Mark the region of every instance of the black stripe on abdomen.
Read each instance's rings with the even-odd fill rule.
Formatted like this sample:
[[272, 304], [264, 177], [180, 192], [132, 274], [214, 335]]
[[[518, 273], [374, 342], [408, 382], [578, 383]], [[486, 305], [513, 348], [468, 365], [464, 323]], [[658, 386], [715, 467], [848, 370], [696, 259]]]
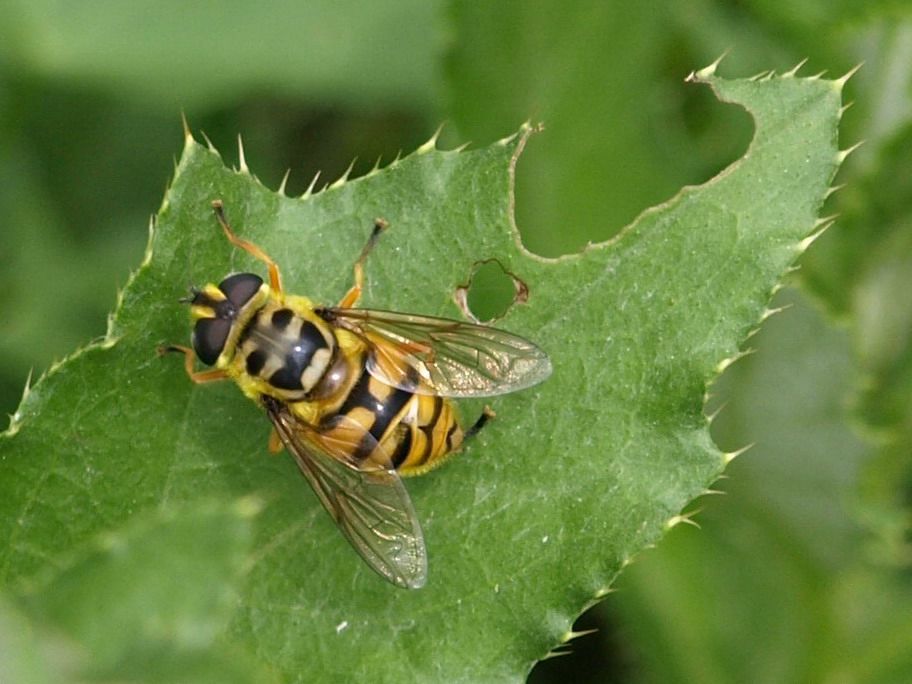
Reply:
[[369, 432], [378, 442], [394, 419], [413, 395], [409, 392], [401, 389], [383, 386], [390, 391], [385, 398], [378, 398], [370, 391], [371, 383], [380, 384], [379, 380], [374, 379], [366, 369], [362, 369], [361, 375], [349, 393], [339, 410], [339, 414], [344, 415], [359, 407], [369, 410], [374, 416], [374, 420]]
[[451, 425], [447, 432], [445, 440], [445, 445], [448, 453], [453, 450], [453, 446], [452, 439], [455, 432], [459, 429], [459, 425], [454, 421]]
[[413, 434], [411, 426], [403, 426], [405, 428], [403, 436], [394, 453], [391, 457], [391, 461], [394, 468], [398, 468], [406, 459], [412, 447]]

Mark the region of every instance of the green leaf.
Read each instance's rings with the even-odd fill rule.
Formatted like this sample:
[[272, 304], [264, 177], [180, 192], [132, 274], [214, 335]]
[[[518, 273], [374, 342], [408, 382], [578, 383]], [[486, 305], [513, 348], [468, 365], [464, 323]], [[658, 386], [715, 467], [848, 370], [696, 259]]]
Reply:
[[[211, 648], [225, 629], [233, 611], [250, 543], [250, 519], [259, 507], [255, 500], [241, 500], [235, 504], [203, 502], [176, 510], [155, 510], [130, 520], [121, 528], [103, 533], [77, 555], [45, 569], [37, 579], [29, 582], [16, 602], [37, 628], [40, 639], [31, 639], [32, 650], [52, 654], [51, 662], [59, 671], [56, 677], [70, 681], [84, 678], [123, 681], [252, 681], [262, 681], [269, 674], [237, 652], [219, 654]], [[27, 674], [11, 681], [32, 681]]]
[[[254, 557], [225, 641], [238, 643], [290, 678], [335, 681], [371, 674], [386, 679], [519, 680], [536, 661], [566, 637], [579, 610], [606, 593], [620, 569], [642, 548], [657, 541], [685, 505], [718, 477], [728, 458], [712, 444], [702, 407], [706, 388], [764, 316], [771, 291], [804, 247], [841, 156], [835, 146], [842, 82], [788, 77], [730, 81], [717, 78], [710, 67], [693, 78], [710, 83], [721, 98], [745, 106], [757, 122], [756, 136], [747, 156], [716, 179], [646, 213], [615, 240], [560, 259], [545, 260], [522, 249], [511, 217], [513, 168], [531, 130], [472, 152], [438, 151], [430, 144], [385, 169], [296, 200], [268, 191], [247, 173], [226, 170], [218, 156], [189, 140], [161, 211], [147, 259], [127, 286], [108, 338], [57, 367], [27, 394], [0, 449], [0, 534], [11, 541], [0, 553], [0, 575], [7, 584], [21, 582], [139, 510], [255, 494], [268, 504], [255, 522]], [[369, 260], [365, 306], [460, 317], [453, 295], [479, 260], [495, 258], [528, 287], [528, 301], [513, 305], [500, 325], [538, 342], [553, 356], [554, 376], [542, 386], [493, 401], [498, 418], [448, 466], [407, 483], [423, 525], [431, 563], [428, 586], [408, 593], [386, 584], [359, 561], [312, 496], [289, 458], [266, 455], [268, 423], [232, 385], [193, 386], [176, 358], [158, 358], [155, 347], [187, 338], [186, 288], [243, 269], [263, 267], [225, 242], [211, 214], [210, 202], [221, 197], [237, 230], [278, 259], [288, 289], [331, 304], [349, 287], [352, 263], [377, 215], [392, 225]], [[464, 415], [472, 420], [482, 405], [466, 401]]]

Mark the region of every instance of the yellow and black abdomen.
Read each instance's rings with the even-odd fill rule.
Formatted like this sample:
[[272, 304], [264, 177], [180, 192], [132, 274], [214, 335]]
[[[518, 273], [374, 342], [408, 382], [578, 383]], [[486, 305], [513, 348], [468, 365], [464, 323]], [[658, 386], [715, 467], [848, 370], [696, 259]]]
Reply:
[[464, 433], [458, 421], [454, 404], [445, 398], [424, 394], [417, 394], [412, 396], [413, 410], [406, 420], [402, 421], [402, 437], [393, 455], [393, 462], [398, 471], [404, 476], [421, 474], [441, 464], [450, 454], [459, 449], [463, 441]]
[[[378, 460], [385, 460], [404, 476], [421, 474], [442, 463], [445, 457], [460, 447], [463, 439], [463, 432], [459, 424], [454, 405], [448, 399], [428, 394], [415, 394], [406, 390], [394, 387], [371, 375], [365, 365], [366, 355], [362, 355], [358, 367], [358, 377], [350, 387], [344, 400], [333, 415], [327, 415], [323, 422], [330, 432], [338, 427], [342, 431], [341, 423], [356, 423], [370, 437], [356, 445], [352, 456], [356, 462], [371, 457]], [[377, 443], [381, 449], [376, 453]]]

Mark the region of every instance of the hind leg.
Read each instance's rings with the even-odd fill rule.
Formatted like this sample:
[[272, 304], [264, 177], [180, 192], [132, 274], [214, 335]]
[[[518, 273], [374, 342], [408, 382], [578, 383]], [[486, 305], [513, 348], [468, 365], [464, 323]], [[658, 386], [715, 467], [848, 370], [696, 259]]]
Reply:
[[477, 435], [480, 430], [488, 423], [488, 421], [496, 416], [495, 412], [490, 407], [485, 406], [480, 416], [475, 422], [465, 433], [463, 441], [465, 442]]

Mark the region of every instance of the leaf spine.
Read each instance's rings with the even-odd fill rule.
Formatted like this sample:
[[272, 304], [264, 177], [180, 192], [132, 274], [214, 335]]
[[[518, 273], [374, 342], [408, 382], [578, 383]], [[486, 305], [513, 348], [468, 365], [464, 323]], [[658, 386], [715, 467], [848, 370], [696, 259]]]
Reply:
[[220, 156], [218, 151], [212, 142], [209, 138], [205, 131], [201, 131], [201, 134], [204, 140], [205, 141], [210, 152], [214, 153]]
[[728, 401], [726, 400], [719, 405], [716, 409], [706, 416], [707, 418], [707, 422], [711, 424], [720, 414], [728, 405]]
[[319, 178], [322, 172], [318, 170], [315, 174], [309, 185], [305, 191], [301, 196], [301, 199], [306, 199], [313, 195], [313, 191]]
[[760, 321], [763, 322], [769, 318], [792, 307], [792, 303], [787, 303], [782, 306], [778, 307], [766, 308], [761, 315]]
[[569, 643], [571, 640], [579, 638], [590, 634], [597, 633], [598, 629], [593, 628], [579, 631], [570, 630], [564, 633], [561, 637], [561, 643], [564, 644]]
[[357, 156], [351, 162], [343, 174], [334, 182], [327, 186], [330, 189], [336, 189], [342, 187], [347, 181], [357, 160]]
[[722, 360], [716, 365], [715, 370], [717, 374], [721, 374], [730, 366], [738, 360], [752, 352], [749, 351], [741, 351]]
[[796, 246], [796, 251], [801, 254], [834, 223], [837, 217], [835, 214], [831, 216], [824, 217], [817, 220], [814, 225], [814, 232], [798, 242]]
[[686, 82], [703, 81], [707, 80], [715, 75], [717, 68], [722, 61], [729, 53], [730, 49], [726, 49], [719, 57], [707, 66], [701, 69], [691, 72], [685, 80]]
[[841, 91], [847, 81], [851, 79], [854, 74], [863, 66], [864, 62], [862, 61], [852, 68], [841, 77], [837, 78], [832, 81], [833, 84], [836, 89]]
[[549, 650], [541, 659], [542, 661], [551, 659], [563, 656], [570, 655], [573, 651]]
[[845, 184], [836, 184], [838, 185], [833, 185], [828, 188], [825, 194], [825, 199], [836, 192], [837, 192], [845, 187]]
[[239, 171], [242, 173], [249, 175], [249, 170], [246, 159], [244, 149], [242, 138], [239, 133], [237, 139], [238, 143]]
[[445, 124], [441, 123], [430, 138], [430, 139], [416, 149], [416, 154], [424, 154], [436, 150], [436, 144]]
[[844, 150], [840, 150], [837, 154], [837, 162], [840, 164], [852, 153], [862, 145], [864, 144], [865, 140], [861, 140], [856, 143], [848, 148]]
[[191, 130], [184, 111], [182, 110], [180, 115], [181, 117], [182, 128], [184, 139], [185, 147], [194, 142]]
[[723, 453], [723, 462], [726, 466], [738, 457], [747, 451], [755, 446], [755, 443], [751, 443], [739, 449], [734, 451], [728, 452]]
[[670, 517], [665, 524], [665, 529], [669, 530], [681, 524], [688, 524], [700, 530], [700, 526], [692, 517], [701, 511], [698, 509], [694, 511], [686, 514], [681, 514]]
[[288, 179], [290, 175], [290, 168], [288, 168], [285, 173], [278, 187], [276, 192], [281, 195], [286, 195], [286, 187]]
[[364, 177], [369, 177], [379, 173], [382, 158], [382, 154], [376, 159], [375, 163], [371, 169]]
[[798, 71], [807, 63], [808, 59], [809, 58], [805, 58], [800, 61], [790, 70], [782, 74], [782, 78], [791, 78], [796, 76]]

